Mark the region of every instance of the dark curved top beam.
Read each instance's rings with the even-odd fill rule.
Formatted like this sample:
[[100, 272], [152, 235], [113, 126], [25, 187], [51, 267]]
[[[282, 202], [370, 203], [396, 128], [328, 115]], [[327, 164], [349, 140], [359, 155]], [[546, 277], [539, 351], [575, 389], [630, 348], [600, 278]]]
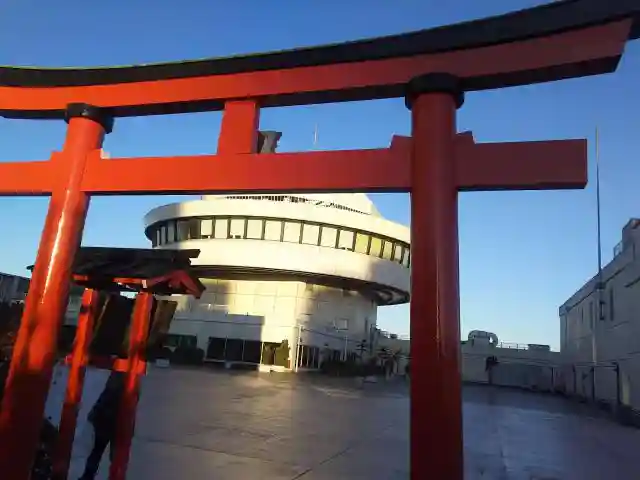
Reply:
[[[508, 71], [506, 59], [493, 71], [478, 66], [473, 71], [451, 72], [463, 77], [465, 90], [478, 90], [604, 73], [615, 70], [625, 41], [640, 37], [640, 2], [636, 0], [565, 0], [498, 16], [404, 34], [338, 44], [267, 53], [182, 62], [106, 68], [56, 68], [0, 67], [0, 114], [8, 117], [61, 118], [64, 102], [85, 102], [111, 109], [114, 116], [158, 114], [219, 109], [230, 98], [261, 98], [263, 106], [274, 106], [370, 99], [402, 96], [408, 78], [388, 75], [370, 82], [372, 63], [380, 71], [391, 61], [403, 62], [404, 72], [408, 75], [427, 73], [475, 58], [463, 55], [493, 47], [497, 48], [539, 40], [535, 45], [543, 45], [544, 38], [558, 38], [601, 26], [617, 24], [624, 26], [624, 32], [609, 32], [602, 40], [587, 42], [592, 51], [578, 55], [572, 53], [578, 45], [565, 49], [565, 58], [558, 57]], [[320, 83], [307, 87], [291, 77], [292, 72], [331, 67], [347, 69], [351, 81]], [[184, 93], [174, 95], [145, 93], [139, 97], [127, 85], [143, 82], [171, 82], [178, 82]], [[206, 93], [187, 95], [183, 82], [204, 78], [218, 82]], [[220, 88], [219, 82], [231, 76], [253, 76], [252, 80], [233, 78], [251, 84], [251, 88]], [[273, 87], [283, 74], [288, 76], [285, 88]], [[553, 57], [547, 45], [546, 59]], [[193, 90], [205, 91], [204, 83]], [[147, 84], [138, 86], [138, 90], [147, 90]], [[21, 98], [8, 99], [18, 92]], [[43, 94], [42, 89], [57, 92]], [[270, 88], [256, 86], [270, 83]], [[607, 51], [599, 42], [609, 45]]]
[[0, 67], [0, 85], [30, 87], [80, 86], [147, 81], [240, 73], [385, 59], [474, 48], [535, 38], [607, 23], [631, 17], [634, 22], [629, 38], [637, 38], [640, 34], [640, 2], [636, 0], [563, 0], [532, 8], [497, 16], [403, 34], [323, 46], [311, 47], [266, 53], [189, 61], [133, 66], [86, 68], [60, 68]]

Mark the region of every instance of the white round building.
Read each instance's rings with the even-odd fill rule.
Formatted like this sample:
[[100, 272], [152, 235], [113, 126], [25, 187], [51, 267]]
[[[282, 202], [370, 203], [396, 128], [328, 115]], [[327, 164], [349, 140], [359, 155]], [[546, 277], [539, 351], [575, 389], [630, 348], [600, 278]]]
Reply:
[[383, 218], [365, 194], [339, 194], [305, 195], [280, 194], [275, 195], [205, 196], [198, 200], [161, 206], [149, 212], [145, 218], [146, 234], [156, 249], [198, 249], [202, 253], [192, 262], [207, 290], [200, 299], [180, 297], [168, 340], [170, 345], [203, 348], [206, 360], [265, 365], [278, 365], [282, 368], [317, 368], [326, 359], [345, 359], [373, 345], [378, 306], [406, 303], [409, 296], [409, 228]]

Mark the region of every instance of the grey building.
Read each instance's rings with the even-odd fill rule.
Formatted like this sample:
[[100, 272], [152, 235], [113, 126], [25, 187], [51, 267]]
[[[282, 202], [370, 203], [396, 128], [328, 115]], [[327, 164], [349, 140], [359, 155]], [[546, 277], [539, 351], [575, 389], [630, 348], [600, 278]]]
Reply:
[[15, 275], [0, 273], [0, 302], [10, 303], [24, 300], [29, 287], [30, 280], [27, 278]]
[[613, 404], [617, 401], [636, 410], [640, 410], [640, 258], [640, 219], [635, 218], [630, 220], [622, 230], [622, 241], [615, 247], [614, 258], [603, 269], [600, 277], [596, 274], [559, 308], [562, 359], [564, 364], [564, 381], [568, 392], [589, 398], [594, 397], [599, 401]]

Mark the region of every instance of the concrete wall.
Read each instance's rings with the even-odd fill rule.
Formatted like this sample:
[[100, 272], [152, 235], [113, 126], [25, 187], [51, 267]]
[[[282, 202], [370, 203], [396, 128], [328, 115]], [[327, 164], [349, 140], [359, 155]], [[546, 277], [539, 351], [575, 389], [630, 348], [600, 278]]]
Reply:
[[[518, 344], [516, 348], [501, 348], [480, 340], [472, 342], [468, 341], [461, 345], [461, 373], [463, 381], [477, 383], [489, 383], [490, 379], [485, 367], [487, 357], [495, 356], [499, 363], [492, 370], [492, 383], [497, 385], [522, 388], [543, 391], [554, 391], [561, 390], [564, 383], [560, 352], [531, 348], [526, 344]], [[377, 343], [378, 347], [385, 347], [394, 352], [399, 351], [406, 355], [410, 355], [410, 340], [401, 338], [396, 339], [380, 336]], [[407, 358], [401, 358], [398, 367], [398, 373], [403, 373]]]
[[463, 381], [481, 383], [489, 383], [490, 379], [489, 375], [485, 368], [487, 356], [495, 356], [499, 363], [492, 370], [492, 383], [496, 385], [515, 387], [545, 391], [555, 390], [555, 386], [559, 383], [560, 372], [558, 367], [560, 360], [560, 352], [518, 348], [503, 348], [487, 345], [467, 342], [461, 347], [462, 359], [461, 365]]
[[[618, 387], [622, 403], [640, 411], [640, 263], [637, 251], [640, 244], [640, 221], [632, 220], [623, 229], [622, 240], [612, 261], [602, 269], [602, 288], [598, 291], [598, 278], [594, 277], [560, 307], [561, 350], [565, 369], [567, 391], [582, 396], [591, 396], [593, 384], [591, 370], [594, 360], [596, 365], [596, 396], [600, 401], [615, 402]], [[617, 362], [620, 366], [620, 387], [617, 382], [614, 366]], [[600, 316], [598, 310], [598, 295], [602, 304]]]

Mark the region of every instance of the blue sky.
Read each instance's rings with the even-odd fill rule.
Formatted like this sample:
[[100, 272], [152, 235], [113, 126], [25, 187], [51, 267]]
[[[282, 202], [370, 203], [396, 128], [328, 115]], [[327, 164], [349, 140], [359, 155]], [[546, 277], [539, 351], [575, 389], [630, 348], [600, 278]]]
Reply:
[[[402, 32], [500, 13], [544, 3], [530, 0], [454, 0], [446, 3], [438, 0], [376, 0], [271, 2], [194, 0], [179, 2], [172, 0], [105, 2], [62, 0], [44, 10], [36, 0], [0, 1], [0, 64], [15, 65], [66, 66], [118, 65], [220, 56], [334, 42]], [[595, 194], [592, 181], [585, 191], [464, 193], [460, 199], [461, 316], [463, 335], [474, 329], [490, 330], [506, 341], [559, 344], [557, 309], [596, 269]], [[616, 74], [498, 91], [471, 93], [459, 114], [459, 130], [473, 130], [477, 141], [507, 141], [592, 137], [597, 124], [601, 133], [603, 258], [607, 262], [628, 218], [640, 214], [638, 197], [640, 134], [638, 83], [640, 76], [640, 41], [630, 45]], [[409, 133], [409, 115], [401, 99], [393, 100], [264, 110], [260, 128], [284, 131], [281, 150], [304, 150], [312, 147], [314, 124], [319, 124], [319, 148], [362, 148], [388, 145], [391, 135]], [[104, 148], [114, 156], [193, 154], [215, 152], [221, 113], [202, 114], [118, 120], [113, 133], [107, 139]], [[149, 246], [142, 229], [142, 216], [152, 207], [181, 197], [93, 198], [83, 244], [137, 247]], [[47, 206], [46, 198], [0, 198], [0, 271], [25, 274], [24, 267], [33, 261]], [[61, 146], [65, 130], [64, 122], [0, 121], [0, 161], [44, 159]], [[383, 215], [408, 225], [410, 216], [408, 195], [372, 195]], [[408, 306], [381, 308], [378, 322], [385, 329], [408, 334]], [[589, 162], [593, 174], [593, 147]]]

